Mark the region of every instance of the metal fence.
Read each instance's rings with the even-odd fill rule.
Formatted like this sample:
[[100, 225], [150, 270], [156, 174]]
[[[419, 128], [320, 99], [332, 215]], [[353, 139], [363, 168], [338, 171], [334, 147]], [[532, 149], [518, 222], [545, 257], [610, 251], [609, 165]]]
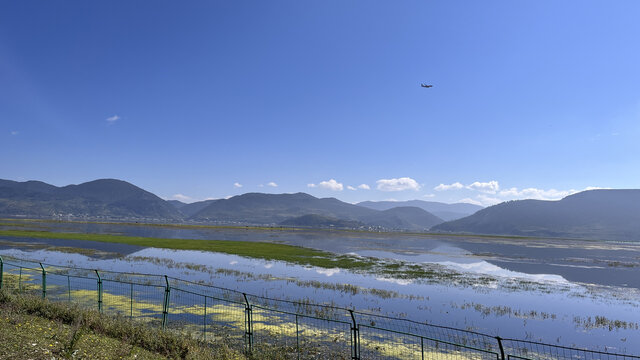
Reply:
[[278, 349], [284, 358], [301, 359], [311, 358], [336, 359], [409, 359], [501, 360], [546, 360], [550, 359], [585, 360], [640, 360], [640, 356], [600, 352], [514, 339], [505, 339], [471, 331], [366, 313], [352, 309], [273, 299], [247, 294], [233, 290], [166, 276], [115, 272], [58, 266], [17, 259], [4, 262], [0, 256], [0, 288], [43, 297], [52, 301], [70, 302], [93, 308], [103, 313], [123, 316], [171, 331], [185, 332], [210, 344], [225, 344], [248, 353], [258, 354], [265, 349]]

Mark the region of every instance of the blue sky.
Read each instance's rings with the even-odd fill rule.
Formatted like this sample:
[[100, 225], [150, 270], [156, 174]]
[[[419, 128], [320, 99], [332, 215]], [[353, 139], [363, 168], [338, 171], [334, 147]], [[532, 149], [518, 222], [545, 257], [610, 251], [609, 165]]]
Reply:
[[[162, 197], [190, 201], [252, 192], [307, 192], [320, 197], [333, 196], [346, 201], [420, 199], [450, 202], [465, 201], [488, 205], [508, 199], [529, 198], [555, 199], [589, 187], [638, 188], [640, 173], [640, 25], [640, 1], [538, 1], [171, 1], [8, 1], [0, 3], [0, 178], [24, 181], [32, 178], [61, 186], [101, 178], [123, 178]], [[434, 84], [433, 89], [420, 88], [420, 82]]]

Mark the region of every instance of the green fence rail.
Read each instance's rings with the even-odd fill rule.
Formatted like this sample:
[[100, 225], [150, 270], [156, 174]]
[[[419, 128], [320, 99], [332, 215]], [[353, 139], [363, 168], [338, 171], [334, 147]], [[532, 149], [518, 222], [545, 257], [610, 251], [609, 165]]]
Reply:
[[12, 258], [8, 262], [0, 256], [0, 289], [39, 296], [52, 301], [73, 302], [109, 314], [117, 314], [171, 331], [187, 332], [211, 344], [223, 343], [249, 354], [259, 354], [262, 348], [275, 346], [285, 350], [289, 358], [301, 359], [310, 358], [353, 359], [421, 359], [498, 360], [640, 360], [640, 356], [594, 351], [514, 339], [507, 339], [476, 332], [357, 311], [352, 309], [273, 299], [244, 293], [229, 289], [166, 276], [117, 272], [59, 266]]

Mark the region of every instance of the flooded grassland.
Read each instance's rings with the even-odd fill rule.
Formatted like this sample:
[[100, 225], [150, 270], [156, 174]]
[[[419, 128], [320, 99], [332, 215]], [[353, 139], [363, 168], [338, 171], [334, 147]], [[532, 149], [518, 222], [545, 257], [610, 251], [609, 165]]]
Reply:
[[[554, 239], [537, 239], [350, 232], [145, 226], [135, 225], [31, 222], [5, 222], [0, 225], [0, 255], [4, 258], [30, 259], [56, 265], [167, 275], [278, 299], [333, 305], [477, 331], [495, 335], [619, 352], [640, 353], [640, 311], [640, 244]], [[301, 247], [300, 258], [261, 257], [258, 247], [255, 256], [249, 251], [210, 251], [157, 248], [147, 242], [142, 245], [79, 239], [56, 233], [105, 234], [120, 236], [167, 239], [222, 240], [246, 243], [258, 242]], [[29, 237], [25, 230], [39, 231], [42, 236]]]

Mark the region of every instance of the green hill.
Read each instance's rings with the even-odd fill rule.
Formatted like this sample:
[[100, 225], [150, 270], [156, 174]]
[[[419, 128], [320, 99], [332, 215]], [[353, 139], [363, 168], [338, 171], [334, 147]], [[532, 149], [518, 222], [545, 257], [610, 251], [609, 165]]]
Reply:
[[420, 208], [446, 221], [454, 220], [468, 216], [484, 208], [477, 205], [465, 203], [457, 203], [449, 204], [440, 202], [417, 200], [410, 200], [408, 201], [366, 201], [358, 203], [357, 205], [373, 209], [382, 211], [397, 207], [405, 207], [407, 206]]
[[558, 201], [524, 200], [505, 202], [479, 211], [471, 216], [437, 225], [433, 229], [438, 231], [461, 232], [484, 234], [519, 235], [586, 238], [597, 239], [640, 241], [640, 190], [590, 190], [568, 196]]
[[174, 207], [155, 195], [124, 181], [112, 179], [101, 179], [77, 185], [71, 185], [59, 187], [35, 181], [19, 182], [7, 180], [0, 180], [0, 215], [6, 216], [47, 217], [55, 216], [102, 217], [120, 219], [129, 218], [179, 220], [183, 217]]

